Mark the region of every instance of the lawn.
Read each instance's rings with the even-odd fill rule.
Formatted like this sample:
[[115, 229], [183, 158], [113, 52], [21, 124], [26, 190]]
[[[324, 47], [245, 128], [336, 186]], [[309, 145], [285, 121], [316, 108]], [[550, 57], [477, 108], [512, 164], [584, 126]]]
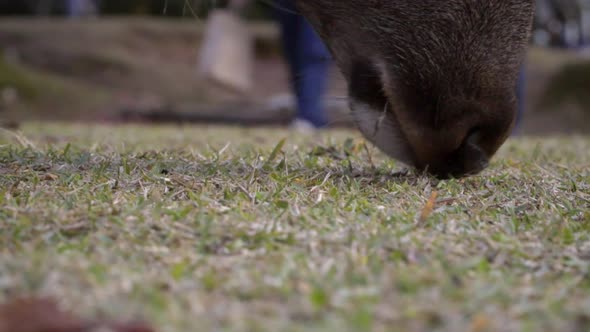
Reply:
[[52, 294], [65, 306], [84, 316], [143, 317], [162, 331], [436, 331], [581, 331], [590, 329], [590, 137], [511, 139], [501, 150], [489, 169], [480, 175], [460, 180], [439, 181], [412, 172], [404, 173], [402, 166], [385, 158], [352, 131], [328, 131], [316, 137], [275, 129], [252, 129], [192, 127], [93, 126], [28, 123], [20, 133], [0, 132], [0, 301], [14, 294]]

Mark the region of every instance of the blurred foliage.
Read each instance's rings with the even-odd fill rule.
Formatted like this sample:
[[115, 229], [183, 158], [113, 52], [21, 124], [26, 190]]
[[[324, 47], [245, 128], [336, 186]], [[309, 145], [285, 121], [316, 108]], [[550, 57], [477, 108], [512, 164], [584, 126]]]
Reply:
[[580, 107], [580, 109], [587, 111], [590, 110], [590, 96], [587, 91], [590, 91], [590, 61], [578, 61], [566, 64], [554, 75], [545, 88], [540, 100], [539, 105], [540, 110], [558, 110], [560, 105], [567, 103], [572, 103]]
[[[73, 118], [69, 109], [76, 109], [81, 114], [86, 114], [93, 111], [106, 100], [108, 96], [102, 89], [72, 80], [68, 78], [41, 71], [33, 67], [24, 64], [0, 57], [0, 91], [1, 97], [12, 91], [15, 95], [15, 100], [11, 102], [10, 113], [11, 120], [22, 120], [31, 114], [31, 110], [35, 110], [36, 116], [42, 118], [51, 117], [55, 118], [66, 115]], [[5, 101], [2, 97], [0, 98], [0, 111]]]

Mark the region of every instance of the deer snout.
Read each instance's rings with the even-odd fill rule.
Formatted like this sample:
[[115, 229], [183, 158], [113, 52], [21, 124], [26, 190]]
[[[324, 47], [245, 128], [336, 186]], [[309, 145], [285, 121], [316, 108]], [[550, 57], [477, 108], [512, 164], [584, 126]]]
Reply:
[[416, 166], [440, 178], [461, 177], [478, 173], [488, 167], [491, 156], [481, 145], [481, 132], [476, 129], [472, 129], [465, 137], [458, 147], [451, 149], [449, 153], [444, 151], [449, 151], [449, 147], [444, 144], [445, 140], [443, 139], [433, 144], [429, 144], [428, 153], [417, 153], [418, 161]]

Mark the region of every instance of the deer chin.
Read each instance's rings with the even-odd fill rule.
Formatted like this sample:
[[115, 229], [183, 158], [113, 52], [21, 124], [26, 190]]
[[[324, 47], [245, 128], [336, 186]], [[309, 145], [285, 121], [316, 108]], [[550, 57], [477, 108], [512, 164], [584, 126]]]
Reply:
[[384, 153], [388, 156], [409, 166], [415, 166], [413, 154], [409, 143], [400, 127], [398, 122], [393, 112], [389, 109], [389, 105], [385, 104], [382, 109], [377, 109], [365, 102], [352, 98], [349, 100], [349, 106], [351, 110], [352, 117], [362, 135]]

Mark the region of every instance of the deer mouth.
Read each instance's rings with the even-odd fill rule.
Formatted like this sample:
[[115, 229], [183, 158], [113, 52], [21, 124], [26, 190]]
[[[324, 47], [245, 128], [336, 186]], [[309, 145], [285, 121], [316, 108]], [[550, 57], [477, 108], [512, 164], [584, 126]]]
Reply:
[[388, 110], [389, 106], [386, 102], [381, 108], [376, 108], [364, 101], [356, 98], [351, 98], [349, 103], [353, 118], [361, 134], [384, 153], [390, 157], [410, 166], [415, 166], [413, 155], [409, 144], [395, 117], [394, 113]]
[[377, 69], [368, 62], [364, 62], [358, 61], [351, 67], [350, 76], [348, 82], [349, 105], [353, 119], [362, 135], [384, 153], [390, 157], [410, 166], [415, 166], [415, 159], [409, 142], [401, 127], [390, 102], [384, 92], [384, 89], [380, 75]]
[[[378, 66], [371, 65], [367, 62], [358, 62], [351, 67], [349, 81], [349, 103], [353, 118], [362, 135], [388, 156], [407, 165], [429, 173], [439, 178], [462, 177], [477, 174], [487, 167], [492, 153], [483, 139], [490, 136], [490, 131], [484, 128], [450, 124], [438, 128], [431, 126], [427, 120], [417, 122], [408, 115], [421, 111], [409, 106], [397, 91], [384, 91], [392, 85], [387, 73]], [[436, 113], [423, 112], [422, 115], [427, 114], [424, 118], [436, 117]], [[456, 122], [460, 122], [462, 118], [458, 117]], [[389, 84], [383, 84], [384, 78]], [[462, 109], [455, 105], [453, 109]], [[471, 114], [466, 111], [464, 116]]]

